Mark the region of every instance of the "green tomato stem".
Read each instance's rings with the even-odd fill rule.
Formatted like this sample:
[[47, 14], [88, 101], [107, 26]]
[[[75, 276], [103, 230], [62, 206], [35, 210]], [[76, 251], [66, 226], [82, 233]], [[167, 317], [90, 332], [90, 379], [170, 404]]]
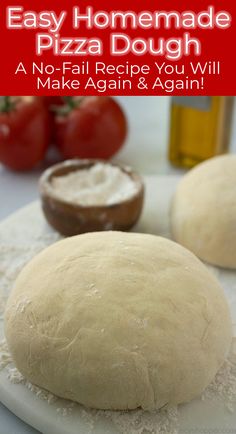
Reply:
[[1, 96], [0, 107], [0, 111], [2, 112], [9, 113], [14, 107], [14, 102], [12, 101], [10, 96], [3, 96], [2, 98]]
[[69, 96], [63, 96], [64, 105], [62, 106], [56, 106], [54, 105], [50, 107], [51, 111], [55, 112], [60, 115], [62, 116], [66, 116], [67, 115], [72, 111], [80, 106], [81, 102], [84, 98], [85, 97], [80, 97], [76, 98]]

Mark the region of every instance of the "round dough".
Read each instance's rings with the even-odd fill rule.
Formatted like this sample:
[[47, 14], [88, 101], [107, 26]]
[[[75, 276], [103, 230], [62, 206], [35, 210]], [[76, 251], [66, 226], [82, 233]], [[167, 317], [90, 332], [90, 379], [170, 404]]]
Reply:
[[5, 330], [8, 344], [17, 368], [32, 382], [62, 397], [77, 401], [87, 406], [102, 409], [134, 409], [140, 407], [151, 410], [165, 405], [188, 401], [200, 394], [213, 378], [226, 357], [231, 341], [231, 322], [228, 308], [223, 292], [216, 279], [193, 254], [172, 241], [151, 235], [114, 232], [100, 232], [81, 235], [63, 240], [49, 247], [33, 259], [20, 274], [8, 302], [5, 317]]
[[236, 182], [236, 155], [225, 155], [213, 158], [200, 164], [190, 171], [180, 182], [173, 199], [171, 211], [171, 221], [172, 233], [175, 240], [189, 249], [203, 260], [217, 266], [236, 269], [236, 196], [235, 192]]

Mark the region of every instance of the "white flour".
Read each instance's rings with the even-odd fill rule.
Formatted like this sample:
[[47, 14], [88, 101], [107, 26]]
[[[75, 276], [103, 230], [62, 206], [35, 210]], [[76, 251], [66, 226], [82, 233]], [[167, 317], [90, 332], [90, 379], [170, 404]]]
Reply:
[[[90, 434], [98, 422], [106, 418], [114, 425], [119, 433], [126, 434], [177, 434], [178, 416], [177, 407], [168, 408], [157, 412], [149, 413], [139, 410], [128, 412], [99, 411], [87, 409], [73, 402], [60, 399], [51, 393], [33, 385], [21, 375], [14, 365], [5, 340], [0, 343], [0, 370], [5, 370], [7, 377], [11, 383], [23, 385], [31, 392], [55, 408], [55, 412], [63, 416], [68, 417], [76, 411], [86, 424], [87, 431], [82, 434]], [[34, 239], [31, 245], [0, 245], [0, 255], [2, 267], [0, 273], [0, 287], [3, 291], [4, 295], [0, 296], [3, 309], [10, 290], [18, 273], [29, 260], [38, 252], [51, 243], [56, 241], [55, 233], [40, 235], [36, 234], [43, 228], [39, 228], [34, 227], [33, 235]], [[24, 309], [24, 304], [15, 307], [19, 309]], [[93, 286], [89, 289], [93, 292], [97, 290]], [[29, 304], [30, 300], [25, 300], [25, 304]]]
[[39, 398], [45, 401], [50, 405], [55, 405], [55, 412], [68, 418], [75, 410], [86, 423], [87, 427], [87, 432], [82, 434], [90, 434], [98, 421], [105, 418], [115, 425], [119, 433], [126, 434], [177, 434], [178, 418], [178, 414], [177, 407], [171, 407], [150, 413], [142, 410], [126, 411], [106, 411], [91, 409], [87, 409], [74, 402], [68, 401], [57, 397], [51, 393], [32, 384], [24, 378], [14, 365], [5, 341], [0, 342], [0, 369], [6, 369], [8, 378], [11, 383], [24, 385], [29, 390]]
[[[99, 419], [104, 417], [111, 421], [116, 427], [119, 433], [126, 434], [178, 434], [178, 408], [175, 406], [164, 408], [158, 411], [151, 412], [146, 412], [142, 410], [126, 411], [104, 411], [91, 409], [87, 409], [74, 402], [64, 400], [57, 397], [51, 393], [33, 385], [21, 375], [19, 371], [14, 367], [10, 353], [9, 354], [5, 340], [0, 343], [0, 369], [6, 369], [8, 378], [11, 383], [18, 384], [22, 384], [39, 398], [45, 401], [50, 405], [55, 404], [55, 411], [63, 416], [68, 417], [76, 410], [81, 418], [86, 421], [87, 432], [83, 434], [90, 434]], [[217, 374], [214, 380], [202, 394], [202, 400], [210, 399], [213, 400], [219, 400], [223, 402], [227, 409], [232, 412], [236, 402], [236, 354], [233, 348], [227, 360]]]
[[118, 203], [130, 198], [137, 192], [137, 186], [130, 176], [123, 172], [120, 168], [104, 163], [98, 163], [87, 169], [77, 170], [66, 175], [56, 177], [52, 177], [50, 190], [54, 196], [67, 202], [86, 206], [93, 205], [110, 205]]

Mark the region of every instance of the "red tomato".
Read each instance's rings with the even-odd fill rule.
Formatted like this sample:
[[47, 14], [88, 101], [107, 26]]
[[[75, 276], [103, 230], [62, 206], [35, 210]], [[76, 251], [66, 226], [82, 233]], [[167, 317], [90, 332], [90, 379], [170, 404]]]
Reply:
[[41, 96], [43, 97], [39, 97], [43, 102], [44, 106], [45, 106], [49, 113], [50, 119], [50, 131], [51, 129], [50, 136], [50, 140], [53, 144], [56, 140], [56, 135], [55, 116], [55, 108], [56, 108], [63, 105], [63, 97], [57, 96]]
[[59, 106], [63, 104], [63, 98], [59, 96], [41, 96], [43, 97], [39, 97], [43, 102], [48, 109], [50, 109], [51, 106]]
[[72, 99], [70, 104], [72, 107], [68, 113], [63, 115], [57, 115], [56, 120], [56, 138], [57, 144], [64, 158], [72, 158], [76, 157], [83, 158], [93, 158], [108, 159], [114, 155], [122, 146], [127, 133], [127, 123], [124, 113], [118, 103], [112, 97], [85, 97], [80, 100], [79, 105], [76, 99]]
[[11, 103], [8, 108], [3, 107], [0, 113], [0, 162], [12, 169], [21, 171], [33, 168], [35, 165], [43, 159], [49, 144], [49, 137], [50, 133], [49, 126], [49, 115], [47, 110], [40, 99], [34, 98], [23, 98]]

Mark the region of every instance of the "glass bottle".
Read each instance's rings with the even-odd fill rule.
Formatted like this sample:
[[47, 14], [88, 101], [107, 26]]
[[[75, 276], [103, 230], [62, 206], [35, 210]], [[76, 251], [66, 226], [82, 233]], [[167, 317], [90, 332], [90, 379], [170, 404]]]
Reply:
[[169, 159], [174, 165], [189, 168], [204, 160], [228, 151], [230, 141], [232, 120], [234, 97], [215, 96], [211, 97], [205, 96], [200, 96], [196, 97], [173, 97], [171, 107], [170, 135], [169, 142]]

